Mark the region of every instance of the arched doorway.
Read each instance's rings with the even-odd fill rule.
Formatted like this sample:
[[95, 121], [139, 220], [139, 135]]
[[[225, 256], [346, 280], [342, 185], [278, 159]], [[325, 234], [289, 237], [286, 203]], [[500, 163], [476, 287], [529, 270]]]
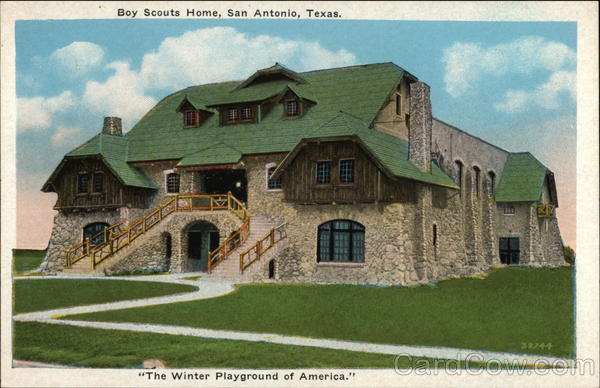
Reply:
[[202, 221], [192, 224], [189, 228], [187, 234], [187, 255], [191, 265], [190, 266], [192, 271], [206, 271], [208, 264], [208, 256], [209, 252], [215, 249], [219, 246], [220, 237], [218, 228], [211, 223]]
[[110, 224], [103, 222], [96, 222], [85, 225], [83, 229], [83, 241], [91, 237], [90, 245], [95, 246], [104, 243], [106, 237], [101, 232], [105, 230]]

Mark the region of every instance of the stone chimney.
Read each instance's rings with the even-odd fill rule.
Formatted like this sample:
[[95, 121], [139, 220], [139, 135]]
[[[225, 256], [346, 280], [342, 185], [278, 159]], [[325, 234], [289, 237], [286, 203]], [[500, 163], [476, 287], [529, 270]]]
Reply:
[[104, 124], [102, 129], [102, 133], [107, 134], [113, 135], [122, 136], [122, 123], [121, 118], [117, 117], [105, 117], [104, 120]]
[[432, 128], [432, 114], [430, 98], [430, 89], [428, 85], [422, 82], [418, 81], [410, 84], [410, 93], [409, 146], [409, 160], [418, 168], [422, 171], [427, 173], [431, 173], [431, 150]]

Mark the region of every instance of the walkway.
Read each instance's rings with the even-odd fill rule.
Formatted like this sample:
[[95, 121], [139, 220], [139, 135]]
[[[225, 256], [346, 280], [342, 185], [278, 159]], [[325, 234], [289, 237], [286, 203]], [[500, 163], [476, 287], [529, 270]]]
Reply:
[[[572, 360], [546, 356], [495, 352], [443, 347], [415, 346], [370, 343], [344, 340], [323, 339], [274, 334], [196, 328], [190, 327], [153, 324], [87, 321], [64, 320], [59, 318], [66, 315], [105, 311], [218, 297], [234, 291], [235, 287], [232, 282], [207, 278], [203, 277], [200, 281], [183, 279], [198, 274], [165, 275], [128, 277], [84, 277], [88, 279], [146, 281], [155, 281], [198, 286], [197, 290], [193, 292], [159, 297], [64, 308], [20, 314], [13, 316], [14, 321], [67, 325], [79, 327], [179, 335], [215, 339], [252, 341], [288, 345], [304, 346], [382, 354], [478, 361], [498, 361], [504, 363], [524, 363], [532, 365], [543, 364], [547, 365], [559, 362], [559, 366], [572, 365]], [[36, 276], [34, 277], [20, 277], [17, 279], [76, 279], [82, 276]]]

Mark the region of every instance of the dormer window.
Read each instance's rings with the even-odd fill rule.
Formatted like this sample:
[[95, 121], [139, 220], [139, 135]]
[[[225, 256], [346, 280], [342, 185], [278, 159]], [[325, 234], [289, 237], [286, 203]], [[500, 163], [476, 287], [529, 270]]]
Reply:
[[294, 117], [300, 115], [299, 104], [297, 100], [289, 100], [285, 102], [285, 108], [286, 116], [289, 117]]
[[224, 124], [233, 124], [247, 122], [254, 122], [255, 116], [255, 106], [238, 106], [236, 107], [230, 107], [225, 110], [225, 117]]
[[199, 112], [196, 110], [183, 111], [184, 127], [195, 127], [199, 125], [200, 117]]

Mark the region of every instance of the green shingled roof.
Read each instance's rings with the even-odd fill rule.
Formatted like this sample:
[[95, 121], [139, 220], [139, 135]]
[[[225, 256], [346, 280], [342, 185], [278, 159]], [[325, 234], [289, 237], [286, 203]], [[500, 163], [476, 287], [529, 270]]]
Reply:
[[156, 185], [144, 174], [134, 167], [128, 164], [126, 160], [128, 140], [126, 136], [118, 136], [101, 133], [97, 135], [82, 145], [67, 154], [66, 158], [74, 157], [95, 156], [101, 157], [108, 167], [113, 171], [115, 175], [124, 185], [137, 187], [157, 189]]
[[[99, 135], [72, 152], [67, 156], [101, 155], [126, 184], [144, 187], [155, 186], [128, 162], [162, 160], [178, 160], [178, 166], [186, 166], [237, 163], [243, 155], [265, 153], [290, 152], [302, 139], [315, 137], [356, 136], [392, 175], [449, 187], [458, 186], [433, 163], [431, 174], [421, 172], [408, 159], [408, 145], [405, 141], [372, 129], [371, 124], [393, 91], [407, 73], [392, 62], [291, 74], [293, 78], [253, 83], [236, 81], [202, 85], [187, 88], [164, 98], [140, 120], [126, 136]], [[289, 89], [301, 97], [314, 102], [299, 118], [284, 118], [283, 104], [276, 104], [258, 123], [220, 126], [218, 114], [204, 115], [200, 127], [184, 129], [181, 114], [176, 110], [186, 98], [199, 109], [209, 109], [213, 105], [263, 100], [283, 93]], [[277, 65], [256, 73], [250, 78], [282, 70], [284, 74], [291, 71]], [[107, 137], [119, 139], [105, 141]]]
[[540, 200], [542, 193], [545, 178], [549, 170], [530, 153], [525, 152], [523, 153], [511, 153], [508, 157], [500, 180], [496, 189], [495, 198], [497, 202], [534, 202]]

